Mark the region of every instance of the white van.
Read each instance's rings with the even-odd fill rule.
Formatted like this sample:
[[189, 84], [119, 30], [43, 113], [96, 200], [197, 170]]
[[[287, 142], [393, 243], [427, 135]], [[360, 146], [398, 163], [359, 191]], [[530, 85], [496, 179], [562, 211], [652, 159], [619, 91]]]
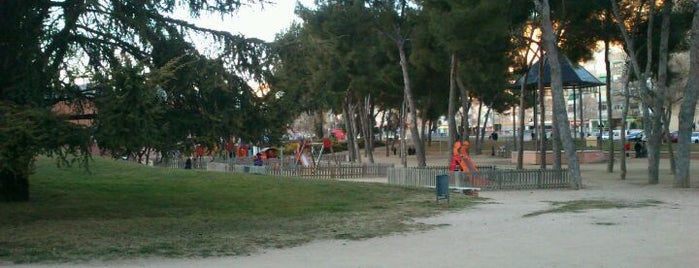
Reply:
[[[613, 130], [613, 135], [612, 139], [615, 140], [620, 140], [621, 138], [621, 130]], [[609, 140], [609, 133], [608, 131], [604, 131], [602, 134], [602, 139], [605, 140]]]

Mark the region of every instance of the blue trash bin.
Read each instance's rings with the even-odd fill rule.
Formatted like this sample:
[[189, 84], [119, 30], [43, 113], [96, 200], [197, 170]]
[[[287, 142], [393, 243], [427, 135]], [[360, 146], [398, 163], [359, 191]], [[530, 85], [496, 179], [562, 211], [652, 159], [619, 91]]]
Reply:
[[449, 201], [449, 175], [445, 174], [441, 174], [443, 175], [437, 175], [436, 178], [436, 200], [438, 204], [440, 199], [446, 199], [448, 203]]
[[251, 166], [244, 166], [243, 169], [244, 173], [250, 173], [251, 168], [249, 167]]

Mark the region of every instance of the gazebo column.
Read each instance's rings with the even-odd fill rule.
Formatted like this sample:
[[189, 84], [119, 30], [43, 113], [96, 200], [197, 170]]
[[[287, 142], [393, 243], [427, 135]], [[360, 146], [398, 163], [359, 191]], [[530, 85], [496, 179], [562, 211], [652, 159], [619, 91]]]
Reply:
[[583, 88], [581, 87], [579, 88], [580, 96], [579, 94], [580, 110], [580, 119], [579, 123], [580, 131], [580, 135], [581, 139], [584, 139], [585, 137], [584, 133], [585, 131], [583, 127], [584, 119], [585, 114], [584, 113]]

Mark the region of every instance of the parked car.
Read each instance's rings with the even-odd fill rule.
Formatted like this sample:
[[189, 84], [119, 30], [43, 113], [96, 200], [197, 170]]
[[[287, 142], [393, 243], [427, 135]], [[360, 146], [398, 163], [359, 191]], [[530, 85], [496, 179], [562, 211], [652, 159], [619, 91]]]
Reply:
[[672, 143], [676, 143], [678, 142], [679, 132], [680, 131], [674, 131], [670, 133], [670, 140]]
[[692, 143], [699, 143], [699, 132], [692, 132], [691, 139]]
[[644, 133], [642, 130], [640, 131], [634, 131], [627, 134], [626, 139], [629, 141], [641, 141], [645, 140]]

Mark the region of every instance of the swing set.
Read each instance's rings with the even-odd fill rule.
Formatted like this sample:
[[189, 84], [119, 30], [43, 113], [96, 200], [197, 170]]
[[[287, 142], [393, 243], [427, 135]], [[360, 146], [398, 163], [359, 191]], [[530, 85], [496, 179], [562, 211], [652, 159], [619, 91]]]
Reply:
[[296, 165], [300, 165], [305, 168], [310, 168], [312, 173], [315, 173], [317, 169], [324, 152], [328, 151], [332, 151], [332, 144], [329, 138], [324, 138], [323, 142], [314, 142], [310, 140], [300, 139], [297, 143], [297, 148], [295, 153], [294, 162]]

